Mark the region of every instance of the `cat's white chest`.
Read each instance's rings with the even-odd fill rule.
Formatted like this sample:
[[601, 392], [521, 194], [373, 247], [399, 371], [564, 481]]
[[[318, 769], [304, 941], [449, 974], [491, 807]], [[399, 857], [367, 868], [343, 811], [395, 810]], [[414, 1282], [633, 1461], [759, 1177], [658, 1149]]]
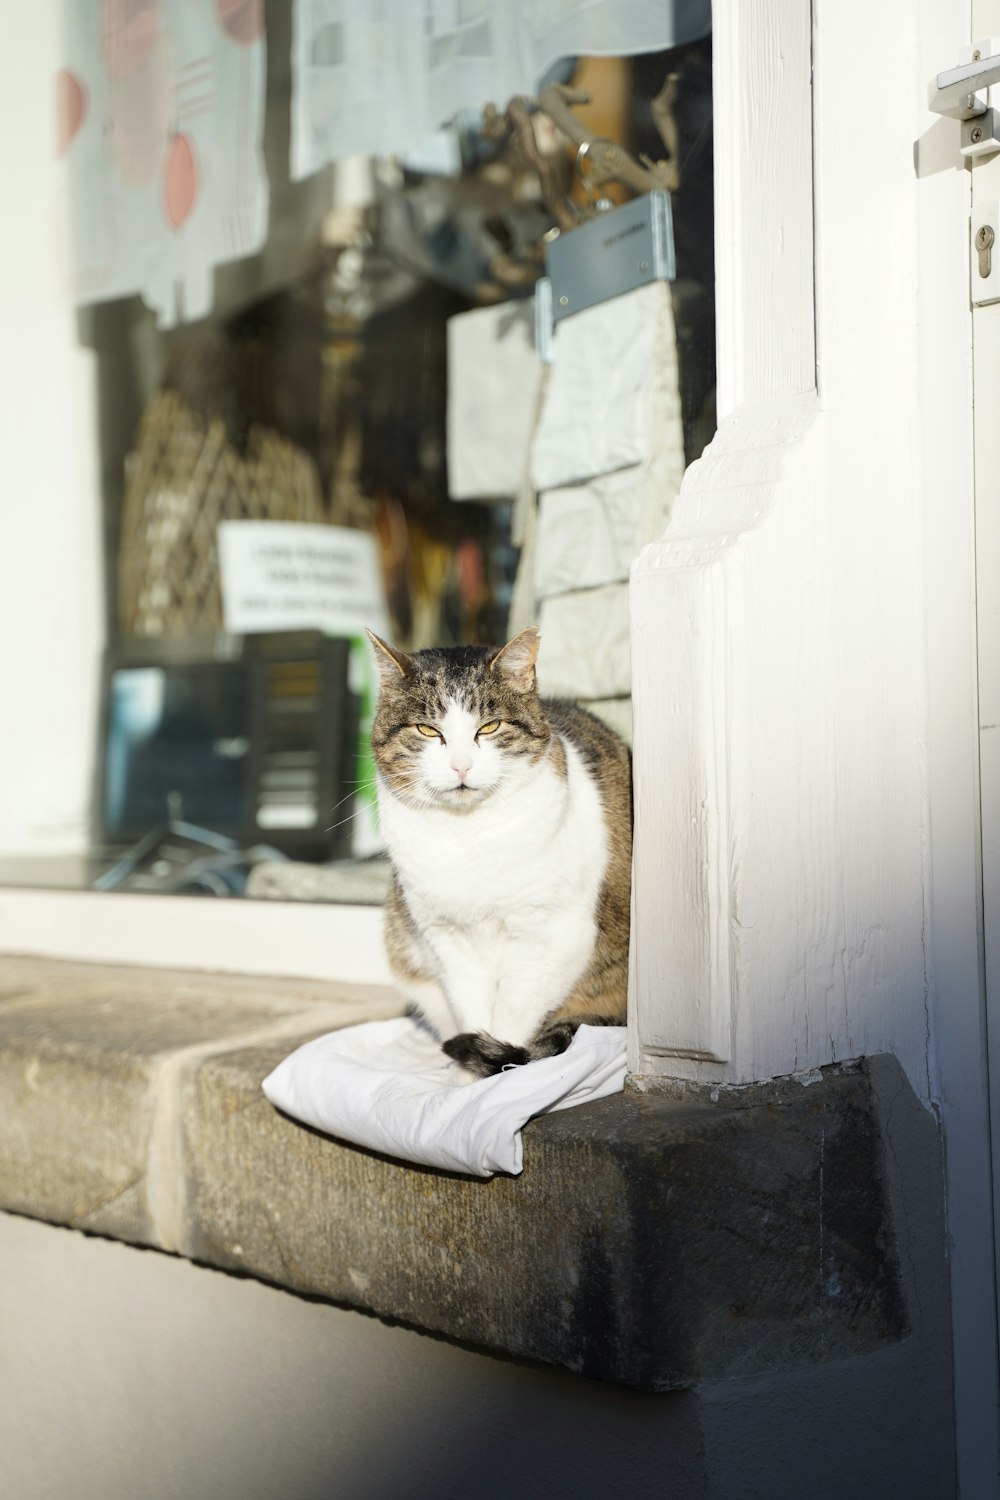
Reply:
[[544, 765], [518, 785], [504, 789], [464, 816], [409, 806], [383, 789], [380, 801], [382, 827], [409, 908], [447, 994], [458, 1030], [491, 1026], [508, 1041], [528, 1040], [540, 1020], [568, 991], [589, 964], [596, 935], [594, 914], [608, 859], [607, 836], [599, 792], [573, 745], [566, 744], [567, 777]]
[[520, 786], [494, 796], [465, 816], [442, 811], [414, 809], [383, 793], [380, 803], [385, 838], [406, 890], [428, 912], [457, 921], [486, 919], [532, 921], [532, 914], [559, 906], [568, 896], [596, 898], [607, 862], [606, 837], [599, 795], [571, 745], [567, 748], [568, 774], [565, 780], [546, 765]]

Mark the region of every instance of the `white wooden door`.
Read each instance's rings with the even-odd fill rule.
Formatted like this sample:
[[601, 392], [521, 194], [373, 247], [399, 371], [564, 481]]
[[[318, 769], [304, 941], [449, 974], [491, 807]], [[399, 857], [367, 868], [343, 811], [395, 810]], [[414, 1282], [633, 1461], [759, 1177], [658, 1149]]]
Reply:
[[[979, 706], [978, 712], [987, 1050], [988, 1054], [993, 1175], [994, 1245], [1000, 1282], [1000, 420], [1000, 300], [977, 304], [985, 289], [984, 273], [1000, 267], [991, 249], [981, 256], [974, 245], [980, 222], [988, 217], [1000, 230], [1000, 151], [973, 160], [971, 168], [970, 284], [973, 313], [973, 420], [975, 463], [976, 578]], [[972, 37], [985, 56], [1000, 52], [1000, 0], [974, 0]], [[1000, 85], [990, 90], [991, 102], [1000, 105]]]
[[[999, 151], [970, 160], [969, 284], [972, 313], [976, 620], [978, 703], [979, 802], [981, 837], [982, 924], [984, 975], [984, 1039], [988, 1068], [995, 1286], [1000, 1286], [1000, 422], [996, 419], [1000, 393], [1000, 301], [979, 302], [984, 294], [1000, 296], [986, 285], [989, 272], [1000, 272], [990, 247], [980, 256], [977, 232], [986, 219], [996, 228], [995, 238], [1000, 242], [1000, 155]], [[1000, 54], [1000, 0], [972, 0], [972, 47], [984, 56]], [[989, 104], [1000, 106], [1000, 85], [989, 91]], [[1000, 1299], [995, 1296], [992, 1310], [995, 1318]]]

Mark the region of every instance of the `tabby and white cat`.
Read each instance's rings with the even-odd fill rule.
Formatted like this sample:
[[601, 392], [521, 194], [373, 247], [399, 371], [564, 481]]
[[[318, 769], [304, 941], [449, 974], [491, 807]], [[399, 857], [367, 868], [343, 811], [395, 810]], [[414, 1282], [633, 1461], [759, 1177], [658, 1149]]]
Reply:
[[534, 677], [540, 634], [532, 626], [501, 647], [453, 647], [403, 653], [371, 634], [382, 683], [372, 737], [377, 776], [380, 822], [394, 871], [385, 927], [390, 964], [411, 1007], [442, 1041], [444, 1051], [477, 1078], [565, 1050], [579, 1024], [623, 1024], [626, 1006], [631, 850], [631, 775], [629, 750], [605, 724], [574, 704], [539, 698]]

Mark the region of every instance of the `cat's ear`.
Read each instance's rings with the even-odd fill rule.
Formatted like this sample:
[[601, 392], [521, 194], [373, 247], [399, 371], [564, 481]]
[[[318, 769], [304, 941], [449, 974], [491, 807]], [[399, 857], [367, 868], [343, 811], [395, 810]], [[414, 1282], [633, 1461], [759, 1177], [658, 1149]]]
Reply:
[[491, 668], [504, 674], [510, 686], [523, 694], [535, 689], [535, 665], [540, 643], [540, 634], [536, 626], [531, 626], [522, 631], [499, 650], [490, 663]]
[[408, 676], [412, 665], [406, 654], [389, 645], [368, 628], [366, 632], [374, 649], [375, 659], [383, 683], [392, 683]]

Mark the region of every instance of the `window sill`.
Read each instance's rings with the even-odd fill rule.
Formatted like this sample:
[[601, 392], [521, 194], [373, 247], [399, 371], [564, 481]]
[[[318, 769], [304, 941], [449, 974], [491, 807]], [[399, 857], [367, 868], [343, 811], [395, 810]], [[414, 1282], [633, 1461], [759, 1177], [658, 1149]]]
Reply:
[[534, 1121], [526, 1128], [523, 1176], [485, 1181], [415, 1168], [327, 1139], [279, 1115], [262, 1096], [259, 1082], [276, 1062], [307, 1036], [399, 1010], [388, 989], [0, 957], [0, 1208], [181, 1255], [485, 1347], [560, 1364], [599, 1378], [654, 1391], [685, 1386], [703, 1379], [867, 1353], [907, 1333], [906, 1267], [897, 1260], [887, 1167], [885, 1096], [911, 1132], [935, 1127], [919, 1109], [891, 1058], [826, 1073], [808, 1088], [796, 1080], [740, 1090], [637, 1091]]
[[191, 896], [0, 887], [0, 963], [4, 954], [28, 954], [89, 962], [189, 968], [255, 975], [280, 973], [291, 977], [380, 986], [390, 983], [382, 935], [382, 907], [298, 901], [219, 899]]

